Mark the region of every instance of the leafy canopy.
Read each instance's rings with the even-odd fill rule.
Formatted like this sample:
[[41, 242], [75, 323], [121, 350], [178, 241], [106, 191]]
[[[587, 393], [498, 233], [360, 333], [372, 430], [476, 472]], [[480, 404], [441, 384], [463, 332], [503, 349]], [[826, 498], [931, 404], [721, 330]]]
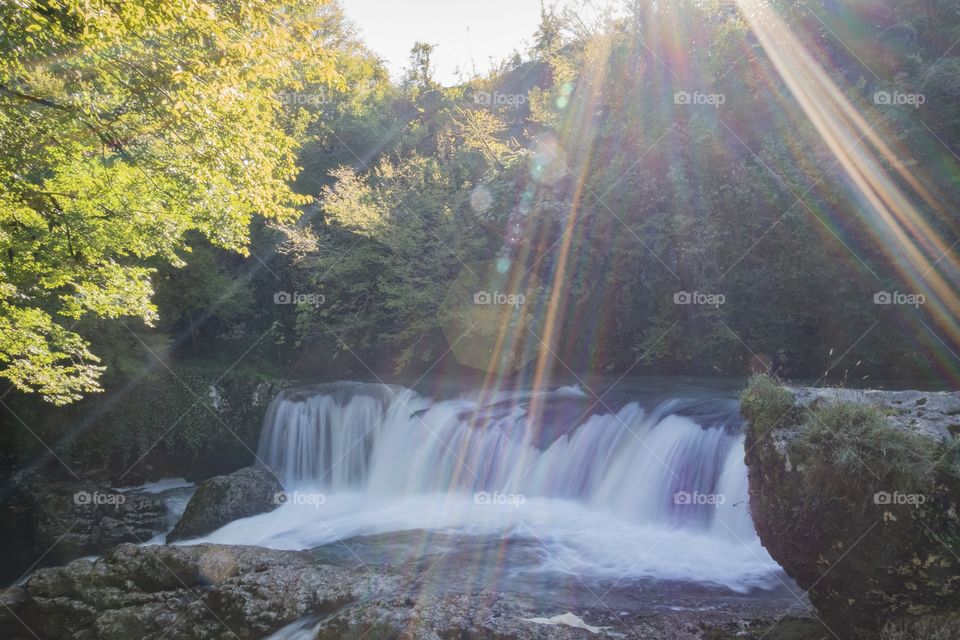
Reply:
[[341, 19], [336, 6], [322, 0], [140, 0], [131, 3], [100, 0], [13, 0], [0, 5], [0, 374], [24, 391], [37, 391], [53, 403], [64, 404], [97, 389], [102, 367], [74, 326], [85, 318], [137, 317], [151, 326], [156, 319], [151, 278], [157, 264], [183, 265], [186, 232], [198, 231], [215, 246], [246, 254], [249, 224], [254, 216], [290, 222], [309, 198], [294, 193], [289, 186], [296, 175], [296, 122], [282, 93], [309, 87], [341, 88], [336, 56], [325, 39]]

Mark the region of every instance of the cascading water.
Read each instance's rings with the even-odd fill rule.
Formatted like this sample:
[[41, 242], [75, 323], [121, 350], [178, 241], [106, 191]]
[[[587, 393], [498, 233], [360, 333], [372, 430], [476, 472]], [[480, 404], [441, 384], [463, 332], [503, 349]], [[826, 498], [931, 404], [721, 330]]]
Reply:
[[528, 540], [540, 545], [535, 561], [522, 570], [622, 579], [628, 577], [720, 585], [740, 592], [776, 586], [779, 569], [760, 545], [750, 519], [740, 420], [736, 400], [715, 398], [624, 401], [609, 410], [576, 389], [566, 388], [551, 392], [503, 394], [481, 400], [465, 396], [438, 402], [403, 387], [347, 382], [282, 392], [268, 409], [258, 451], [259, 460], [275, 470], [290, 495], [322, 496], [320, 500], [294, 500], [269, 513], [229, 524], [205, 540], [286, 548], [310, 548], [358, 536], [427, 529], [453, 535]]

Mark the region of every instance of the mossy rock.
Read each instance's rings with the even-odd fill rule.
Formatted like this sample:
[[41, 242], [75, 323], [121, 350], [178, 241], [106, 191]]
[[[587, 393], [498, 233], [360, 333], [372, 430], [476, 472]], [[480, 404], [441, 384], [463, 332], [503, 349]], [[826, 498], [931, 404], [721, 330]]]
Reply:
[[199, 485], [187, 506], [181, 519], [166, 538], [168, 542], [205, 535], [235, 520], [273, 510], [281, 503], [277, 496], [282, 496], [283, 488], [273, 472], [261, 465], [245, 468], [228, 475], [209, 478]]
[[954, 439], [943, 435], [935, 417], [927, 419], [915, 413], [960, 403], [960, 398], [934, 394], [928, 401], [905, 403], [899, 392], [865, 392], [789, 388], [768, 377], [756, 377], [743, 394], [742, 411], [749, 422], [746, 445], [753, 519], [764, 546], [800, 586], [810, 592], [810, 599], [826, 623], [842, 637], [875, 637], [885, 625], [908, 624], [960, 609], [960, 521], [957, 514], [960, 485], [956, 462], [960, 448]]

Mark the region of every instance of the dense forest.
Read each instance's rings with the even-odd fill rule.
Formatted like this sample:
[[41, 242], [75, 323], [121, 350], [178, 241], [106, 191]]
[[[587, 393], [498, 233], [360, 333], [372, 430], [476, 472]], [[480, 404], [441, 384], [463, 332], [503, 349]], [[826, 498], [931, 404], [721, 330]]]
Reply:
[[754, 372], [847, 386], [950, 385], [960, 350], [957, 287], [957, 140], [960, 12], [951, 2], [776, 2], [770, 5], [720, 0], [618, 3], [592, 13], [543, 5], [529, 44], [484, 73], [447, 87], [435, 80], [435, 45], [415, 43], [402, 77], [392, 77], [336, 3], [309, 0], [248, 4], [153, 1], [138, 7], [59, 1], [3, 5], [0, 65], [0, 373], [11, 383], [3, 389], [2, 453], [24, 461], [50, 455], [50, 443], [80, 447], [79, 456], [129, 465], [149, 454], [185, 466], [222, 435], [238, 454], [248, 452], [263, 418], [255, 412], [211, 421], [207, 387], [261, 380], [413, 380], [441, 376], [572, 382], [646, 374], [678, 374], [735, 378]]
[[[157, 2], [103, 19], [97, 39], [70, 29], [83, 3], [6, 4], [0, 87], [3, 271], [0, 353], [4, 375], [18, 388], [62, 404], [99, 388], [102, 374], [122, 379], [126, 355], [141, 342], [176, 359], [218, 358], [296, 374], [330, 369], [423, 372], [444, 357], [475, 368], [511, 373], [535, 359], [551, 369], [728, 374], [770, 369], [789, 376], [835, 380], [934, 378], [956, 369], [956, 260], [946, 239], [957, 237], [956, 139], [960, 16], [952, 2], [776, 2], [773, 14], [747, 2], [691, 1], [630, 4], [591, 20], [545, 7], [532, 47], [458, 86], [442, 87], [432, 77], [431, 44], [414, 46], [405, 78], [395, 83], [334, 4], [284, 3], [284, 18], [254, 10], [227, 18], [198, 3], [189, 20], [177, 20]], [[481, 307], [464, 298], [472, 291], [498, 290], [523, 295], [524, 305]], [[262, 42], [238, 41], [231, 27], [261, 20]], [[490, 360], [501, 322], [511, 327], [509, 354]], [[782, 52], [804, 54], [784, 63]]]

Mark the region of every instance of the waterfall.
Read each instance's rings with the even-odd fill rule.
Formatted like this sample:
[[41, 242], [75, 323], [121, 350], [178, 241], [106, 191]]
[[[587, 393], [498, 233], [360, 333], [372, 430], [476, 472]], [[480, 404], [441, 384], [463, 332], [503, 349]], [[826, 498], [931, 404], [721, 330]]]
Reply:
[[702, 414], [710, 423], [700, 424], [695, 417], [697, 405], [670, 399], [646, 412], [636, 401], [625, 404], [618, 411], [588, 415], [550, 443], [537, 447], [538, 422], [528, 414], [533, 403], [549, 408], [568, 404], [590, 406], [590, 400], [568, 389], [540, 395], [521, 394], [484, 405], [468, 399], [433, 401], [410, 390], [378, 384], [338, 383], [309, 392], [302, 389], [280, 393], [268, 409], [258, 453], [259, 459], [274, 469], [288, 488], [309, 485], [329, 491], [358, 491], [380, 496], [416, 495], [450, 491], [485, 492], [574, 500], [596, 509], [608, 509], [626, 520], [639, 523], [682, 523], [690, 528], [713, 529], [718, 535], [753, 536], [747, 504], [746, 470], [742, 460], [742, 437], [729, 427], [736, 422], [737, 404], [730, 400], [720, 414]]
[[258, 449], [258, 459], [275, 471], [287, 491], [323, 494], [322, 505], [286, 504], [273, 512], [227, 525], [206, 540], [290, 548], [309, 548], [347, 538], [396, 531], [435, 530], [527, 537], [549, 549], [543, 565], [565, 573], [619, 575], [625, 572], [641, 576], [724, 585], [739, 591], [771, 586], [777, 568], [760, 544], [750, 520], [741, 417], [733, 398], [648, 396], [599, 402], [574, 387], [547, 392], [472, 393], [438, 400], [402, 387], [368, 383], [342, 382], [281, 392], [269, 405]]

